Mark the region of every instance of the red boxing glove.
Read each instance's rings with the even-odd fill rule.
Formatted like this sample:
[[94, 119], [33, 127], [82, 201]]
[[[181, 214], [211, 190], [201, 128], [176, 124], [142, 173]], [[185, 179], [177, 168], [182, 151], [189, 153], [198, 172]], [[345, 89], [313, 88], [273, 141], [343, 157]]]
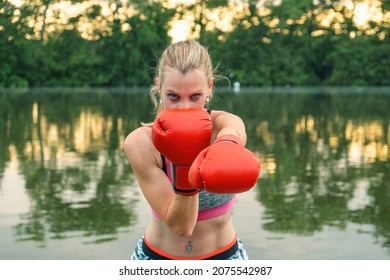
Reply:
[[161, 112], [153, 125], [152, 132], [152, 140], [154, 145], [160, 153], [172, 162], [173, 187], [175, 192], [184, 195], [194, 195], [200, 191], [192, 187], [188, 181], [188, 175], [189, 169], [194, 160], [203, 149], [210, 145], [210, 141], [212, 129], [212, 121], [210, 115], [205, 111], [201, 109], [178, 109], [174, 110], [166, 110]]
[[204, 188], [207, 192], [223, 194], [241, 193], [249, 190], [255, 185], [260, 173], [260, 161], [256, 155], [247, 149], [243, 147], [242, 143], [239, 137], [232, 135], [224, 135], [217, 138], [212, 145], [204, 149], [197, 157], [190, 168], [189, 175], [189, 181], [194, 188], [199, 189]]

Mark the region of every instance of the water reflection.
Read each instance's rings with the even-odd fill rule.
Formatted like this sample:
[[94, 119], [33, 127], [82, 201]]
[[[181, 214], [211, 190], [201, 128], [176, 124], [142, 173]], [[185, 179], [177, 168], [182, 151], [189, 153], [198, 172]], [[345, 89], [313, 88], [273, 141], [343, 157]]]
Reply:
[[133, 95], [112, 94], [106, 93], [90, 96], [75, 94], [50, 94], [30, 93], [19, 95], [12, 93], [1, 95], [1, 117], [2, 144], [0, 173], [3, 174], [5, 166], [12, 158], [16, 158], [19, 169], [25, 180], [25, 189], [32, 202], [32, 209], [27, 213], [22, 215], [21, 222], [14, 226], [17, 240], [32, 240], [44, 243], [45, 240], [66, 238], [75, 233], [85, 236], [96, 236], [95, 242], [109, 241], [116, 238], [116, 234], [120, 228], [128, 228], [136, 219], [133, 209], [134, 198], [126, 190], [134, 180], [127, 162], [124, 158], [120, 146], [125, 134], [139, 124], [139, 119], [145, 114], [133, 115], [136, 104], [141, 104], [147, 99], [136, 97], [137, 102], [132, 102]]
[[[82, 232], [84, 236], [94, 235], [98, 236], [105, 235], [104, 239], [98, 238], [96, 242], [108, 241], [114, 238], [119, 228], [130, 225], [134, 218], [130, 207], [125, 205], [132, 202], [122, 198], [123, 187], [128, 184], [122, 181], [121, 174], [116, 174], [118, 169], [117, 163], [118, 155], [114, 153], [110, 155], [100, 156], [102, 160], [94, 163], [90, 155], [79, 159], [79, 163], [72, 161], [74, 166], [61, 167], [52, 162], [48, 163], [49, 168], [32, 162], [25, 162], [21, 168], [25, 178], [27, 192], [33, 202], [33, 209], [22, 217], [22, 222], [16, 226], [16, 232], [19, 240], [28, 240], [43, 241], [48, 238], [67, 238], [66, 232]], [[101, 171], [96, 170], [101, 163]]]
[[389, 246], [390, 234], [390, 221], [386, 216], [390, 215], [389, 140], [389, 96], [354, 94], [316, 94], [312, 95], [302, 94], [269, 95], [235, 97], [235, 110], [245, 116], [249, 134], [249, 145], [261, 154], [263, 165], [262, 178], [258, 186], [258, 199], [265, 207], [265, 215], [263, 219], [263, 226], [265, 230], [303, 235], [310, 235], [328, 225], [344, 229], [349, 220], [359, 224], [374, 224], [376, 231], [374, 235], [384, 237], [384, 246]]
[[[329, 226], [344, 229], [348, 222], [373, 225], [375, 229], [374, 236], [382, 242], [381, 246], [390, 247], [390, 202], [389, 153], [390, 133], [389, 116], [390, 94], [319, 93], [315, 94], [274, 92], [260, 94], [244, 93], [236, 95], [222, 94], [213, 101], [212, 108], [229, 110], [241, 116], [246, 123], [248, 135], [248, 147], [256, 152], [262, 159], [262, 170], [256, 193], [258, 202], [266, 209], [262, 219], [262, 230], [308, 236]], [[76, 236], [92, 236], [95, 243], [114, 240], [121, 230], [126, 230], [140, 219], [133, 209], [138, 200], [133, 193], [135, 187], [133, 175], [121, 148], [125, 136], [143, 121], [150, 121], [152, 117], [145, 90], [143, 95], [124, 92], [103, 91], [78, 93], [52, 92], [1, 93], [0, 98], [0, 182], [7, 166], [14, 161], [25, 182], [24, 188], [31, 201], [31, 211], [21, 215], [20, 220], [13, 226], [16, 241], [31, 240], [45, 246], [46, 240], [69, 238]]]

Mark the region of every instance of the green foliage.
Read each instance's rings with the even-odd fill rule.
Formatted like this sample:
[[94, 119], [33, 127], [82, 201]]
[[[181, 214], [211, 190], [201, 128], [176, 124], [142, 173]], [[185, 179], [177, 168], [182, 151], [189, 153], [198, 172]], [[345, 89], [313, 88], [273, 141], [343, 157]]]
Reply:
[[[27, 81], [21, 72], [25, 65], [24, 59], [29, 51], [29, 41], [25, 40], [24, 36], [32, 34], [32, 29], [24, 19], [23, 21], [23, 16], [31, 15], [31, 9], [23, 8], [18, 9], [7, 1], [6, 5], [1, 4], [0, 7], [0, 81], [0, 87], [24, 87], [27, 85]], [[19, 13], [20, 13], [19, 21], [14, 19], [13, 15]]]
[[326, 82], [332, 85], [347, 85], [360, 86], [370, 84], [382, 86], [389, 86], [390, 82], [388, 78], [390, 74], [390, 68], [389, 70], [390, 61], [389, 44], [383, 41], [378, 40], [374, 38], [359, 37], [352, 40], [346, 40], [338, 42], [333, 53], [329, 56], [332, 60], [332, 64], [334, 68], [331, 75]]
[[149, 6], [143, 7], [139, 14], [127, 19], [125, 23], [129, 25], [130, 29], [126, 32], [121, 31], [121, 23], [118, 21], [114, 21], [112, 28], [113, 35], [103, 37], [99, 50], [99, 52], [106, 62], [103, 65], [102, 71], [108, 79], [108, 84], [112, 86], [142, 86], [151, 84], [153, 80], [153, 70], [156, 62], [156, 58], [169, 42], [167, 25], [172, 15], [172, 11], [166, 10], [162, 7], [160, 3], [154, 3]]
[[[356, 27], [345, 9], [337, 9], [344, 20], [337, 31], [334, 22], [329, 26], [323, 27], [316, 16], [320, 11], [335, 10], [339, 1], [318, 0], [315, 4], [310, 0], [299, 1], [283, 0], [279, 6], [270, 1], [262, 2], [271, 12], [266, 15], [258, 15], [257, 0], [246, 0], [247, 11], [233, 22], [233, 29], [227, 32], [216, 29], [212, 30], [207, 28], [209, 21], [207, 13], [229, 5], [227, 0], [209, 1], [198, 0], [194, 5], [189, 5], [187, 10], [194, 14], [193, 30], [198, 29], [201, 42], [209, 47], [215, 65], [219, 65], [220, 72], [248, 86], [323, 85], [365, 85], [380, 86], [389, 85], [389, 66], [390, 62], [388, 30], [389, 22], [378, 23], [370, 22], [370, 29], [377, 32], [367, 34]], [[149, 1], [114, 2], [110, 7], [112, 15], [108, 16], [103, 12], [103, 6], [96, 4], [88, 6], [83, 13], [69, 19], [64, 28], [49, 32], [50, 23], [46, 21], [45, 8], [59, 1], [42, 0], [40, 1], [26, 1], [24, 5], [17, 7], [7, 1], [0, 4], [0, 87], [69, 86], [85, 87], [90, 86], [149, 86], [153, 81], [154, 70], [158, 56], [171, 40], [168, 34], [172, 20], [182, 17], [185, 12], [182, 5], [169, 9], [166, 1]], [[89, 39], [77, 29], [85, 20], [96, 23]], [[125, 4], [136, 11], [125, 18], [119, 11]], [[43, 26], [32, 26], [31, 19], [44, 21]], [[382, 11], [388, 11], [390, 6], [383, 1]], [[80, 3], [85, 1], [79, 0], [72, 0], [72, 3]], [[274, 20], [278, 22], [276, 26], [268, 23]]]

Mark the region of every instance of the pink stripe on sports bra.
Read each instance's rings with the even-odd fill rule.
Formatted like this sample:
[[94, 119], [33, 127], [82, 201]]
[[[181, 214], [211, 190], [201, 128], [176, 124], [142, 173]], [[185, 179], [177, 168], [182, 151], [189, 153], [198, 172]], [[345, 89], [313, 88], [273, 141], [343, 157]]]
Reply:
[[[201, 221], [206, 220], [220, 216], [227, 213], [228, 212], [233, 208], [236, 198], [236, 196], [233, 197], [233, 198], [225, 203], [213, 208], [203, 210], [199, 210], [198, 215], [197, 221]], [[153, 209], [150, 210], [152, 210], [152, 214], [158, 219], [160, 219], [160, 218], [157, 212]]]

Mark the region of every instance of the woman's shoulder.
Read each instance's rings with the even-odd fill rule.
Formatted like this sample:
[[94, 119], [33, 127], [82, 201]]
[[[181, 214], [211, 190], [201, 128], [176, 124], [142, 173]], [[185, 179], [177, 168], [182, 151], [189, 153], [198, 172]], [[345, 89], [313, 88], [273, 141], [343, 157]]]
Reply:
[[152, 131], [152, 127], [147, 126], [143, 126], [136, 129], [129, 134], [126, 138], [124, 142], [123, 148], [125, 153], [133, 168], [137, 168], [138, 167], [143, 168], [148, 165], [151, 166], [162, 166], [162, 162], [160, 154], [157, 150], [153, 144], [151, 137]]
[[152, 127], [143, 126], [138, 128], [133, 131], [125, 138], [124, 143], [124, 147], [125, 151], [135, 149], [139, 150], [144, 148], [149, 149], [155, 146], [153, 146], [151, 138], [151, 135]]
[[232, 113], [227, 111], [221, 110], [210, 110], [210, 114], [212, 118], [215, 117], [213, 118], [226, 115], [231, 115], [235, 116], [236, 115]]
[[133, 141], [138, 139], [141, 138], [146, 138], [151, 136], [152, 127], [146, 126], [142, 126], [137, 128], [128, 134], [125, 141], [129, 139], [129, 140]]

